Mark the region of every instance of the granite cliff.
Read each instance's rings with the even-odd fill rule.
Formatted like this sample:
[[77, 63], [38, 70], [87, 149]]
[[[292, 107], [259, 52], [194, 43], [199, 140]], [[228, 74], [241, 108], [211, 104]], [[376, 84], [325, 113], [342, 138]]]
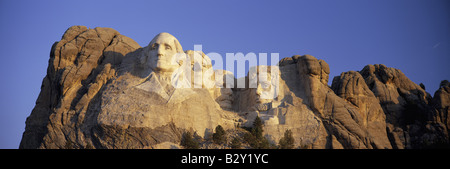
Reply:
[[[361, 71], [349, 71], [333, 78], [331, 88], [328, 84], [330, 70], [327, 62], [308, 55], [286, 57], [279, 61], [278, 66], [262, 66], [272, 73], [267, 79], [278, 79], [277, 97], [270, 99], [262, 99], [260, 85], [256, 88], [225, 88], [224, 82], [235, 77], [232, 73], [222, 70], [212, 70], [212, 60], [201, 51], [183, 50], [177, 39], [166, 33], [158, 34], [147, 47], [141, 47], [133, 40], [110, 28], [101, 28], [89, 29], [84, 26], [71, 26], [64, 34], [61, 40], [52, 45], [47, 73], [43, 80], [40, 93], [35, 106], [27, 120], [20, 147], [25, 149], [38, 148], [178, 148], [185, 132], [195, 133], [195, 137], [201, 144], [201, 148], [229, 148], [232, 139], [237, 137], [240, 141], [247, 131], [241, 128], [251, 126], [257, 116], [263, 121], [264, 137], [273, 145], [277, 145], [286, 130], [290, 130], [295, 141], [295, 147], [319, 149], [380, 149], [429, 148], [449, 145], [449, 130], [450, 83], [444, 81], [433, 97], [418, 85], [407, 78], [400, 70], [379, 64], [365, 66]], [[200, 87], [174, 88], [169, 85], [163, 70], [172, 70], [161, 62], [151, 59], [163, 57], [158, 53], [164, 40], [172, 42], [163, 49], [184, 53], [192, 62], [179, 64], [188, 70], [178, 74], [198, 71], [202, 72], [200, 79], [210, 79], [214, 84], [204, 84]], [[227, 132], [228, 142], [220, 147], [209, 141], [217, 125], [222, 126]], [[255, 71], [247, 75], [247, 83], [250, 76], [258, 76], [261, 72]], [[171, 84], [186, 85], [182, 79]], [[191, 86], [199, 86], [193, 79]], [[192, 79], [198, 74], [193, 73]]]

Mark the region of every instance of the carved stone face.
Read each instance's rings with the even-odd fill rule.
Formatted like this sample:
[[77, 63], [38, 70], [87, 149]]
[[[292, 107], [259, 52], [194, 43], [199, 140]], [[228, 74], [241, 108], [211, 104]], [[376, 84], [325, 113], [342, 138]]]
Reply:
[[277, 96], [276, 88], [278, 87], [278, 79], [274, 78], [271, 77], [271, 73], [269, 70], [268, 72], [261, 75], [259, 73], [255, 74], [251, 74], [248, 76], [253, 76], [253, 77], [257, 76], [259, 77], [257, 82], [257, 88], [250, 88], [249, 91], [249, 95], [248, 97], [250, 105], [248, 106], [253, 106], [253, 108], [259, 111], [266, 111], [271, 108], [270, 104]]
[[[268, 103], [272, 101], [274, 97], [275, 92], [274, 89], [273, 84], [272, 86], [271, 81], [260, 81], [256, 89], [252, 89], [255, 90], [256, 98], [256, 103]], [[270, 75], [269, 76], [270, 78]]]
[[160, 33], [152, 40], [146, 50], [148, 57], [147, 64], [152, 70], [164, 72], [172, 72], [180, 66], [176, 60], [176, 54], [184, 51], [182, 49], [178, 41], [175, 37], [168, 33]]
[[[272, 102], [274, 97], [275, 92], [274, 91], [274, 87], [271, 83], [270, 79], [267, 81], [259, 81], [257, 88], [250, 88], [250, 95], [252, 95], [251, 99], [253, 100], [254, 105], [253, 105], [256, 110], [261, 111], [266, 111], [271, 108], [268, 103]], [[268, 75], [269, 77], [271, 76], [269, 75]]]
[[[233, 105], [233, 92], [231, 88], [226, 88], [225, 81], [227, 77], [228, 76], [229, 76], [234, 79], [234, 75], [230, 72], [222, 70], [215, 70], [215, 76], [217, 76], [218, 77], [215, 82], [217, 87], [214, 88], [214, 95], [213, 97], [223, 110], [224, 109], [231, 110]], [[218, 80], [221, 79], [223, 80]], [[220, 85], [220, 89], [219, 87]]]
[[232, 89], [228, 88], [215, 88], [215, 93], [218, 93], [218, 97], [215, 99], [218, 103], [222, 109], [232, 110], [233, 99], [233, 95], [232, 97], [233, 92]]

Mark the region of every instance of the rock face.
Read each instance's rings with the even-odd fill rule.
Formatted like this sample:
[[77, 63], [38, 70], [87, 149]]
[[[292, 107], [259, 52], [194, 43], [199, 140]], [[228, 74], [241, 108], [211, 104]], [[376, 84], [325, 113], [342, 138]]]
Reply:
[[338, 76], [333, 79], [332, 88], [336, 94], [357, 109], [358, 114], [353, 117], [362, 128], [367, 131], [367, 132], [373, 140], [374, 145], [379, 146], [376, 148], [391, 148], [390, 144], [387, 138], [386, 130], [385, 115], [379, 103], [378, 99], [374, 96], [373, 92], [369, 89], [364, 80], [362, 76], [358, 72], [352, 71], [348, 71], [350, 72], [345, 72]]
[[[332, 86], [328, 86], [330, 70], [327, 63], [310, 55], [287, 57], [282, 59], [277, 66], [256, 66], [268, 71], [263, 80], [259, 77], [257, 88], [226, 88], [225, 82], [232, 79], [236, 81], [232, 73], [224, 70], [213, 70], [211, 59], [201, 51], [183, 50], [177, 39], [169, 34], [163, 33], [154, 38], [147, 47], [141, 47], [134, 41], [110, 28], [101, 28], [89, 29], [83, 26], [73, 26], [66, 31], [61, 40], [53, 45], [51, 50], [47, 75], [43, 80], [40, 93], [35, 107], [26, 121], [26, 128], [19, 148], [177, 148], [185, 132], [195, 133], [196, 138], [208, 140], [218, 124], [233, 134], [228, 134], [233, 137], [243, 136], [246, 131], [235, 127], [240, 126], [251, 127], [253, 120], [259, 116], [264, 124], [264, 135], [270, 143], [276, 145], [286, 130], [291, 130], [294, 138], [296, 147], [321, 149], [326, 148], [341, 149], [425, 148], [449, 144], [448, 131], [449, 127], [450, 85], [444, 82], [433, 98], [418, 85], [412, 82], [399, 70], [381, 65], [368, 65], [362, 70], [345, 72], [333, 79]], [[158, 53], [158, 58], [165, 56], [163, 50], [170, 53], [171, 48], [176, 49], [182, 58], [191, 62], [177, 62], [180, 69], [175, 70], [178, 81], [172, 80], [172, 84], [186, 85], [191, 87], [177, 88], [169, 87], [165, 74], [158, 69], [168, 64], [157, 59], [154, 65], [152, 61]], [[265, 75], [255, 70], [246, 77], [248, 84], [250, 78]], [[221, 147], [206, 141], [201, 147]], [[173, 45], [162, 49], [157, 48], [165, 41]], [[184, 83], [184, 79], [191, 79], [191, 83]], [[194, 79], [201, 79], [203, 83]]]
[[110, 28], [102, 28], [88, 29], [84, 26], [72, 26], [64, 34], [61, 40], [53, 45], [51, 50], [47, 75], [43, 80], [41, 91], [37, 100], [36, 105], [26, 122], [26, 129], [24, 133], [20, 148], [61, 148], [74, 143], [83, 142], [85, 146], [87, 143], [84, 138], [78, 136], [83, 135], [84, 125], [87, 110], [91, 107], [91, 101], [98, 96], [99, 92], [108, 81], [115, 76], [116, 70], [122, 59], [126, 54], [141, 47], [133, 40], [120, 34], [116, 31]]
[[441, 85], [440, 87], [435, 93], [432, 102], [433, 106], [436, 110], [436, 113], [433, 120], [434, 120], [441, 123], [445, 125], [447, 132], [450, 128], [450, 119], [449, 115], [450, 99], [450, 83], [447, 81], [443, 81], [443, 84], [441, 81]]
[[448, 142], [448, 133], [446, 128], [443, 123], [435, 120], [435, 109], [432, 108], [431, 103], [432, 97], [427, 93], [418, 85], [409, 80], [400, 70], [386, 67], [385, 65], [379, 64], [374, 65], [368, 65], [361, 70], [361, 74], [364, 78], [366, 83], [372, 91], [379, 101], [386, 115], [387, 132], [393, 148], [421, 148], [433, 145], [435, 143], [444, 142]]

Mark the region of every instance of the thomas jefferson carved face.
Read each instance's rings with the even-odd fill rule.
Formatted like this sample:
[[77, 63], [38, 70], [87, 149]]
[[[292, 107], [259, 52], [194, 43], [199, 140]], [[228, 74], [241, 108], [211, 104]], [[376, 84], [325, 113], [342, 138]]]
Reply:
[[147, 60], [147, 64], [152, 70], [162, 72], [172, 72], [181, 65], [177, 62], [177, 53], [183, 53], [183, 50], [179, 42], [175, 37], [168, 33], [160, 33], [154, 38], [146, 48]]

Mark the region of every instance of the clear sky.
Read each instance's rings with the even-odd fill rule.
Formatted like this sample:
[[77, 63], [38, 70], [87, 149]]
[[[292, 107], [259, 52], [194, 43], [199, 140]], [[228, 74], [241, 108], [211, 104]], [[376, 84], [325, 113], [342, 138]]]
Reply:
[[416, 84], [424, 83], [428, 92], [433, 95], [437, 89], [441, 80], [450, 79], [450, 1], [446, 0], [338, 0], [254, 1], [231, 0], [223, 1], [128, 1], [52, 1], [42, 0], [36, 1], [0, 0], [0, 49], [1, 53], [0, 114], [0, 148], [18, 148], [25, 126], [25, 121], [31, 112], [40, 91], [42, 80], [46, 74], [50, 50], [53, 43], [60, 40], [65, 30], [72, 25], [84, 25], [91, 28], [100, 27], [110, 27], [133, 39], [142, 46], [146, 46], [155, 35], [161, 32], [168, 32], [178, 38], [184, 50], [193, 49], [194, 44], [202, 44], [204, 53], [215, 52], [220, 54], [241, 52], [245, 54], [250, 52], [259, 53], [279, 53], [281, 58], [297, 55], [309, 54], [326, 61], [330, 66], [330, 81], [342, 72], [353, 70], [358, 71], [368, 64], [382, 64], [399, 69]]

